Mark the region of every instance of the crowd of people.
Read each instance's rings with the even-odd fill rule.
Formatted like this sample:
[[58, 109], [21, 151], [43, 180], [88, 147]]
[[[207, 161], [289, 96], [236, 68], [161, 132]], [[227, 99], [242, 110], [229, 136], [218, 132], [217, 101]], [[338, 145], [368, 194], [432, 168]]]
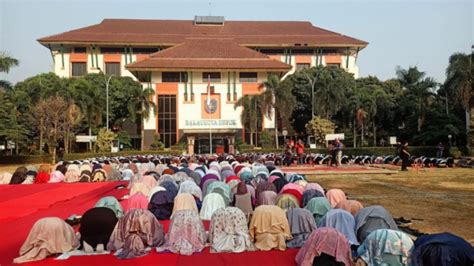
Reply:
[[[95, 253], [112, 252], [119, 258], [133, 258], [147, 255], [153, 247], [157, 252], [170, 252], [185, 255], [201, 252], [208, 245], [211, 252], [233, 252], [279, 250], [290, 248], [300, 248], [294, 261], [298, 265], [472, 265], [474, 261], [474, 248], [463, 239], [449, 233], [424, 235], [416, 239], [399, 229], [389, 212], [381, 206], [364, 206], [356, 200], [348, 198], [344, 191], [336, 188], [326, 189], [316, 183], [308, 182], [303, 175], [283, 172], [269, 156], [253, 157], [235, 156], [205, 157], [142, 156], [136, 157], [106, 158], [59, 163], [53, 167], [46, 165], [21, 167], [12, 175], [1, 174], [2, 183], [30, 184], [64, 182], [100, 182], [116, 180], [127, 180], [128, 193], [124, 198], [106, 197], [101, 199], [79, 218], [77, 234], [71, 225], [62, 219], [53, 217], [43, 218], [35, 223], [14, 262], [19, 263], [38, 260], [60, 253], [79, 255]], [[165, 232], [160, 221], [170, 220], [169, 230]], [[209, 221], [209, 228], [207, 232], [203, 221]]]

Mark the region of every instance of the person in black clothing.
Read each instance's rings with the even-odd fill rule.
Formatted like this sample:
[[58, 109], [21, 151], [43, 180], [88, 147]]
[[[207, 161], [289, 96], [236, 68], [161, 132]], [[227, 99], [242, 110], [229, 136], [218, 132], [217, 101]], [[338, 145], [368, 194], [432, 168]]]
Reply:
[[407, 171], [407, 168], [409, 164], [409, 160], [410, 154], [408, 150], [408, 144], [406, 141], [402, 143], [400, 150], [400, 156], [402, 160], [401, 172], [402, 171]]

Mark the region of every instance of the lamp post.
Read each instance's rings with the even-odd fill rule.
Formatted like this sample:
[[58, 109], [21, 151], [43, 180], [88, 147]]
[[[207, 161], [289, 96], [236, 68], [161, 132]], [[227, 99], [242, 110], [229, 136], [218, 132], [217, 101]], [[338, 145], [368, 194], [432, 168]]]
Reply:
[[111, 78], [115, 75], [113, 74], [112, 74], [107, 78], [105, 73], [103, 72], [101, 68], [99, 68], [99, 70], [104, 76], [104, 78], [106, 86], [106, 129], [109, 130], [109, 84], [111, 80]]
[[450, 133], [448, 136], [450, 147], [451, 149], [452, 145], [452, 136]]

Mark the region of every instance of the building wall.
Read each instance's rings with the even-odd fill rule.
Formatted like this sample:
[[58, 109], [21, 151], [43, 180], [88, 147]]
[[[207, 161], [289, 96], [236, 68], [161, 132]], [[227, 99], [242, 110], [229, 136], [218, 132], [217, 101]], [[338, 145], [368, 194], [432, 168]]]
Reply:
[[[227, 102], [228, 82], [228, 72], [221, 72], [221, 83], [210, 82], [214, 89], [214, 93], [212, 98], [218, 97], [219, 101], [219, 110], [209, 118], [203, 116], [205, 100], [207, 97], [207, 89], [208, 85], [207, 81], [202, 79], [202, 72], [193, 72], [192, 77], [192, 91], [194, 94], [194, 101], [190, 101], [191, 85], [191, 75], [188, 74], [188, 78], [187, 86], [184, 82], [180, 83], [162, 83], [161, 78], [161, 72], [153, 72], [152, 77], [152, 84], [157, 93], [153, 99], [157, 105], [158, 101], [157, 98], [159, 94], [175, 94], [175, 92], [166, 92], [171, 87], [177, 86], [177, 102], [178, 130], [186, 130], [207, 129], [210, 127], [206, 124], [199, 125], [199, 122], [203, 120], [226, 120], [226, 123], [213, 125], [211, 126], [217, 129], [242, 129], [242, 125], [240, 119], [240, 115], [242, 111], [242, 107], [234, 108], [235, 102], [246, 93], [244, 88], [251, 88], [251, 92], [257, 91], [252, 88], [260, 87], [267, 77], [267, 73], [263, 72], [257, 73], [257, 83], [239, 83], [238, 71], [236, 74], [236, 98]], [[145, 122], [144, 129], [154, 129], [159, 131], [156, 122], [157, 117], [153, 113]], [[274, 128], [274, 116], [270, 118], [265, 117], [264, 122], [264, 128]], [[230, 86], [231, 97], [233, 97], [233, 81], [231, 77]], [[189, 99], [186, 101], [184, 96], [186, 90], [186, 85]], [[262, 86], [258, 93], [264, 91]]]

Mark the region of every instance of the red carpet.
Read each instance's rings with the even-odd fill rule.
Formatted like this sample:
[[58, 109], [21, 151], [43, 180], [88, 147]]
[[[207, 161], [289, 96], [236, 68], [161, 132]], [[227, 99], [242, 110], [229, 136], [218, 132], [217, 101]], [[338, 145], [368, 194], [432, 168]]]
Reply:
[[[11, 265], [14, 258], [18, 256], [19, 250], [34, 223], [40, 218], [54, 216], [65, 219], [72, 214], [81, 215], [90, 208], [101, 198], [107, 196], [114, 196], [119, 199], [124, 195], [128, 193], [127, 189], [117, 190], [113, 188], [125, 182], [107, 182], [105, 183], [44, 184], [26, 185], [0, 185], [0, 265]], [[237, 254], [221, 253], [210, 253], [208, 247], [201, 253], [185, 256], [168, 253], [158, 253], [153, 249], [149, 255], [140, 258], [121, 260], [112, 255], [105, 255], [72, 257], [66, 260], [57, 260], [50, 258], [36, 262], [27, 263], [24, 265], [191, 265], [195, 266], [240, 265], [246, 266], [255, 265], [295, 265], [294, 258], [299, 249], [290, 249], [286, 251], [270, 251], [266, 252], [260, 251]], [[166, 232], [170, 221], [161, 221]], [[210, 223], [204, 221], [207, 230]], [[121, 205], [127, 205], [124, 200]]]

